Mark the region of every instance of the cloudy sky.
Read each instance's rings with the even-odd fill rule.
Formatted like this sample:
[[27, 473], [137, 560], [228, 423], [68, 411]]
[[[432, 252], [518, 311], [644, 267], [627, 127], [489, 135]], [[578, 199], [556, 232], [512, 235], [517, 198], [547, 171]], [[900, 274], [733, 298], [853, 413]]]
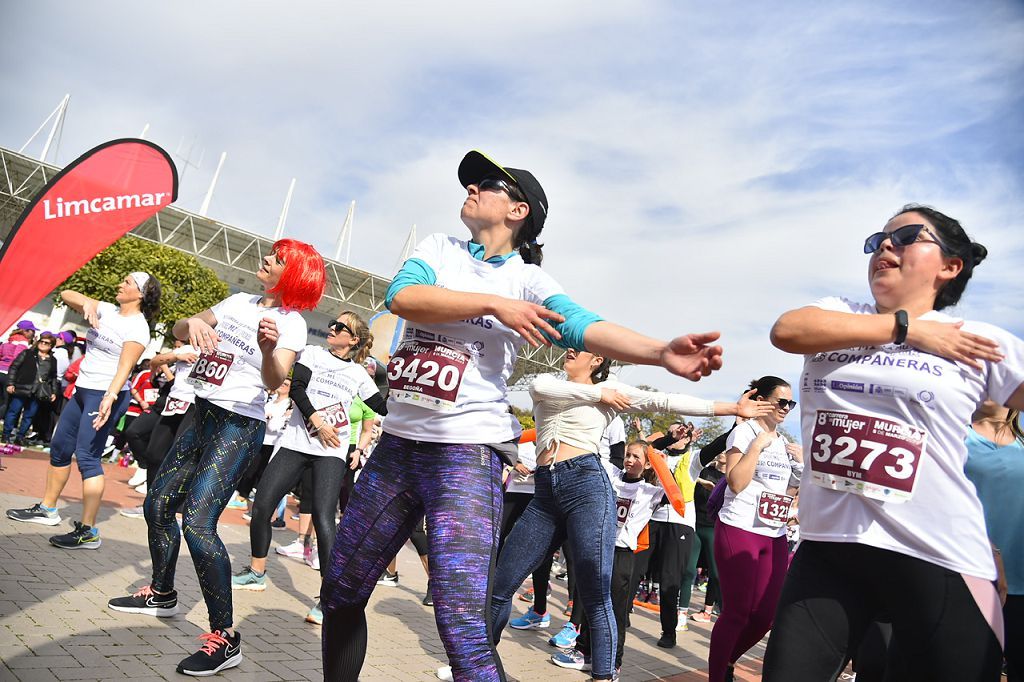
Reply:
[[[458, 216], [463, 193], [454, 173], [464, 151], [478, 147], [508, 165], [534, 170], [550, 197], [545, 266], [579, 302], [618, 322], [659, 337], [720, 329], [727, 367], [696, 386], [649, 368], [624, 369], [624, 380], [711, 397], [730, 397], [752, 377], [770, 372], [796, 381], [802, 360], [773, 350], [766, 333], [780, 313], [828, 294], [867, 299], [865, 238], [906, 202], [929, 203], [958, 218], [992, 252], [969, 288], [960, 312], [1024, 333], [1017, 303], [1024, 298], [1024, 153], [1024, 5], [1019, 2], [742, 2], [283, 3], [219, 1], [215, 3], [15, 3], [0, 9], [3, 106], [0, 145], [19, 149], [66, 92], [72, 96], [60, 145], [50, 160], [62, 165], [104, 139], [137, 135], [149, 123], [148, 138], [203, 163], [184, 168], [179, 205], [198, 210], [221, 151], [229, 154], [208, 215], [254, 232], [272, 234], [291, 178], [298, 178], [286, 232], [332, 253], [349, 201], [357, 201], [352, 265], [391, 276], [409, 229], [466, 235]], [[40, 154], [42, 137], [25, 151]]]

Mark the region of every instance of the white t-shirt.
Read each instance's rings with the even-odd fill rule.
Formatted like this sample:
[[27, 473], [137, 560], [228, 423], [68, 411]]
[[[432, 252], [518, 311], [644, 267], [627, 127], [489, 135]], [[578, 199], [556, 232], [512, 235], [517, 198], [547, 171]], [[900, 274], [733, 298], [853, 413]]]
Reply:
[[265, 403], [264, 410], [266, 425], [263, 445], [276, 446], [284, 432], [288, 422], [289, 412], [288, 412], [292, 405], [290, 398], [281, 400], [275, 400]]
[[[107, 302], [99, 302], [97, 309], [99, 321], [98, 328], [90, 327], [86, 335], [87, 352], [80, 366], [80, 373], [75, 387], [81, 388], [107, 391], [117, 371], [120, 354], [125, 343], [130, 342], [141, 344], [145, 348], [150, 341], [150, 330], [144, 315], [140, 313], [124, 316], [120, 314], [117, 306]], [[129, 386], [128, 382], [119, 390], [126, 390]]]
[[692, 500], [685, 504], [684, 515], [679, 515], [671, 504], [667, 502], [658, 507], [650, 520], [684, 525], [695, 529], [696, 521], [696, 508], [692, 502], [693, 492], [692, 486], [702, 469], [699, 459], [699, 451], [691, 448], [681, 455], [665, 454], [666, 463], [670, 471], [675, 472], [679, 466], [686, 467], [691, 485], [690, 491], [680, 490], [684, 497]]
[[262, 317], [275, 319], [279, 336], [276, 348], [291, 350], [297, 353], [305, 346], [307, 330], [305, 321], [297, 311], [277, 307], [269, 308], [259, 306], [262, 296], [239, 293], [225, 299], [211, 308], [217, 322], [215, 329], [220, 338], [217, 351], [221, 354], [218, 364], [211, 366], [204, 354], [192, 368], [190, 376], [226, 366], [226, 371], [211, 371], [210, 380], [194, 383], [196, 396], [203, 398], [226, 410], [263, 421], [266, 390], [261, 374], [262, 354], [257, 343], [257, 330]]
[[[500, 443], [519, 438], [521, 428], [516, 418], [507, 411], [507, 384], [516, 362], [518, 351], [526, 342], [494, 316], [486, 315], [460, 321], [434, 324], [405, 322], [402, 340], [388, 366], [389, 393], [388, 416], [383, 431], [405, 438], [440, 443]], [[550, 297], [564, 292], [554, 280], [537, 266], [528, 264], [516, 253], [499, 264], [477, 260], [467, 250], [466, 242], [444, 234], [432, 234], [422, 241], [411, 256], [428, 264], [436, 274], [436, 286], [460, 292], [484, 293], [541, 304]]]
[[[174, 363], [174, 378], [163, 410], [161, 414], [167, 416], [178, 414], [184, 414], [195, 401], [195, 393], [194, 388], [187, 380], [192, 367], [194, 363], [189, 363], [183, 360], [179, 360]], [[187, 344], [173, 351], [182, 354], [199, 352], [190, 345]]]
[[[973, 412], [986, 397], [1003, 405], [1024, 381], [1024, 342], [1006, 331], [985, 323], [965, 321], [962, 330], [995, 340], [1005, 357], [999, 364], [980, 360], [980, 371], [901, 344], [892, 344], [825, 352], [806, 357], [800, 386], [802, 434], [807, 448], [800, 504], [801, 537], [805, 540], [861, 543], [913, 556], [958, 572], [991, 580], [997, 577], [980, 502], [964, 471], [967, 454], [965, 440]], [[875, 314], [874, 306], [831, 296], [813, 304], [823, 309], [856, 314]], [[849, 470], [866, 479], [863, 484], [835, 474], [837, 456], [853, 460]], [[953, 323], [960, 319], [932, 310], [920, 319]], [[847, 436], [856, 436], [843, 444], [826, 430], [838, 428]], [[873, 439], [880, 443], [881, 454], [864, 442]], [[814, 483], [836, 484], [836, 491]], [[885, 474], [884, 485], [871, 485]]]
[[362, 366], [339, 358], [320, 346], [310, 345], [305, 347], [296, 363], [307, 367], [312, 373], [305, 392], [315, 410], [324, 411], [328, 419], [334, 419], [338, 428], [339, 448], [325, 448], [318, 437], [310, 436], [305, 419], [299, 409], [293, 409], [291, 416], [278, 443], [280, 447], [312, 455], [347, 458], [350, 435], [349, 411], [355, 398], [367, 399], [379, 393], [376, 385]]
[[618, 531], [616, 539], [616, 547], [626, 548], [636, 551], [639, 534], [650, 520], [654, 511], [664, 496], [664, 489], [659, 485], [650, 484], [644, 481], [628, 482], [623, 479], [623, 471], [606, 461], [603, 462], [616, 496], [615, 500]]
[[[776, 496], [786, 496], [787, 489], [798, 484], [802, 465], [792, 460], [787, 451], [785, 438], [777, 436], [761, 451], [750, 483], [739, 493], [735, 493], [726, 485], [723, 506], [718, 515], [722, 523], [768, 537], [778, 537], [786, 534], [785, 522], [766, 522], [759, 510], [760, 504], [777, 505], [781, 502]], [[733, 429], [726, 441], [726, 450], [736, 449], [745, 453], [755, 439], [765, 429], [755, 420], [749, 420]]]
[[605, 429], [599, 442], [597, 455], [603, 460], [608, 460], [610, 457], [610, 449], [611, 445], [619, 443], [624, 443], [626, 439], [625, 426], [621, 417], [615, 416]]
[[[535, 494], [535, 478], [534, 474], [524, 476], [513, 469], [510, 475], [506, 489], [506, 492]], [[518, 443], [518, 461], [533, 472], [536, 468], [536, 445], [534, 442]]]

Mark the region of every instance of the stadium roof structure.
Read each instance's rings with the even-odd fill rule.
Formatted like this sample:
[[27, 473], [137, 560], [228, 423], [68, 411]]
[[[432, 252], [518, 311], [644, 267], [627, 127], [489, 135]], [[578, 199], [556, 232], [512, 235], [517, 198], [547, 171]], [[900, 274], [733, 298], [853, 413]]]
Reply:
[[[254, 273], [258, 270], [263, 256], [269, 252], [275, 240], [171, 205], [165, 208], [131, 232], [130, 236], [174, 248], [194, 256], [205, 265], [209, 266], [233, 289], [247, 290], [259, 286]], [[29, 202], [60, 169], [4, 147], [0, 147], [0, 239], [6, 240], [13, 225]], [[317, 311], [332, 318], [342, 308], [353, 308], [370, 316], [384, 310], [384, 301], [390, 278], [374, 274], [325, 257], [328, 279], [326, 291]], [[559, 371], [564, 352], [557, 347], [534, 349], [527, 346], [521, 354], [511, 384], [521, 383], [525, 378], [541, 372]]]

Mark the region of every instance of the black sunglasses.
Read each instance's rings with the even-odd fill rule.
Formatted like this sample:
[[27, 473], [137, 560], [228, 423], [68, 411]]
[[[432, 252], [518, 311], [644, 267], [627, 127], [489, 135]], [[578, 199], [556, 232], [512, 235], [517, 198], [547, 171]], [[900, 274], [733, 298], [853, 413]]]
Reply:
[[349, 333], [349, 335], [355, 337], [356, 335], [350, 327], [344, 323], [340, 321], [333, 321], [328, 324], [328, 329], [338, 333], [345, 331]]
[[944, 253], [946, 250], [933, 232], [925, 224], [913, 224], [903, 226], [891, 232], [877, 232], [869, 236], [864, 243], [864, 254], [871, 254], [877, 252], [886, 239], [890, 239], [893, 247], [904, 247], [917, 242], [922, 231], [930, 235], [933, 239], [920, 241], [936, 243]]
[[487, 177], [476, 183], [479, 191], [490, 191], [505, 192], [511, 198], [517, 201], [526, 202], [525, 198], [517, 187], [511, 183], [503, 179], [495, 177]]
[[775, 401], [779, 409], [792, 409], [796, 407], [797, 401], [793, 400], [789, 400], [781, 398], [777, 398]]

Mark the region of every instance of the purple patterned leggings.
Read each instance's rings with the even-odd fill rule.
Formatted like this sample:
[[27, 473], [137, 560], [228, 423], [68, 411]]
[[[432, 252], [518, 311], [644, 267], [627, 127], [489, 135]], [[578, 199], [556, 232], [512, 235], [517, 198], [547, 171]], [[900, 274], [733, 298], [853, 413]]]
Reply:
[[358, 478], [336, 536], [322, 588], [324, 673], [326, 680], [356, 680], [365, 657], [367, 637], [364, 609], [377, 580], [425, 515], [429, 545], [429, 566], [436, 623], [456, 680], [488, 682], [504, 680], [504, 674], [491, 637], [489, 617], [492, 577], [500, 529], [503, 491], [501, 480], [502, 463], [496, 452], [485, 445], [441, 444], [410, 440], [385, 433]]

